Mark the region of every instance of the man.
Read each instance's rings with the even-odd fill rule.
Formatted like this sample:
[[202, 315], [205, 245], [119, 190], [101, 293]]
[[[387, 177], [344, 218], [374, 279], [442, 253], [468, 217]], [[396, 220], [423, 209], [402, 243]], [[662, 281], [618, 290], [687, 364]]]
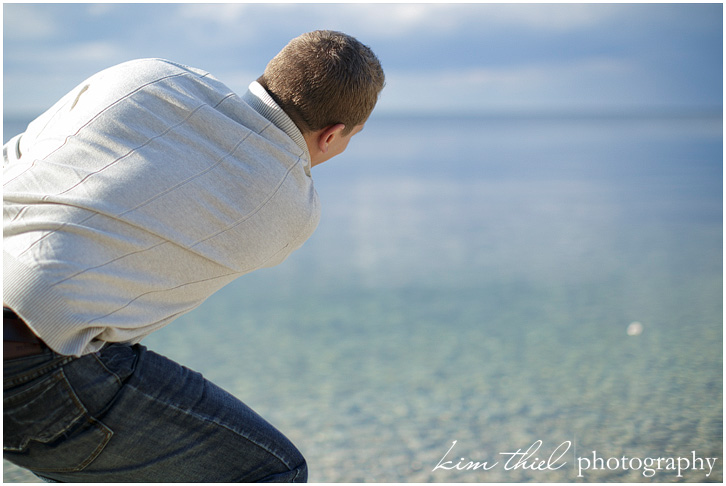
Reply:
[[247, 272], [280, 263], [312, 234], [319, 220], [319, 205], [309, 169], [341, 153], [372, 112], [385, 81], [380, 64], [370, 49], [348, 35], [320, 30], [293, 39], [269, 64], [262, 75], [241, 98], [207, 72], [161, 60], [147, 59], [128, 62], [100, 72], [79, 85], [4, 147], [4, 457], [46, 479], [67, 482], [195, 482], [306, 481], [307, 467], [303, 456], [284, 436], [237, 399], [191, 371], [139, 345], [143, 337], [199, 305], [216, 290]]

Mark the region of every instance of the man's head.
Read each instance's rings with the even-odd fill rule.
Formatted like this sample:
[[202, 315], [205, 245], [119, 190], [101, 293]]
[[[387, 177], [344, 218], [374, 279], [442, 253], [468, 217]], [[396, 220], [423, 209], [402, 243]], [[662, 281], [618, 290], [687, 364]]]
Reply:
[[385, 82], [384, 74], [379, 61], [370, 49], [351, 36], [335, 31], [314, 31], [302, 35], [292, 40], [268, 64], [263, 75], [259, 80], [274, 99], [296, 124], [308, 141], [308, 146], [312, 148], [310, 157], [316, 159], [315, 152], [318, 147], [324, 154], [326, 150], [318, 136], [331, 134], [348, 139], [356, 132], [360, 130], [374, 108]]

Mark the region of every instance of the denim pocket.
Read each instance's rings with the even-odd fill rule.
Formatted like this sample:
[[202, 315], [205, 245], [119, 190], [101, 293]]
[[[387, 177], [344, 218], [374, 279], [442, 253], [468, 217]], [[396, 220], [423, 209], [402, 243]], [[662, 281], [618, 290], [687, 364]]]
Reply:
[[80, 471], [91, 463], [103, 449], [110, 439], [113, 433], [108, 427], [91, 417], [70, 386], [62, 369], [58, 369], [46, 377], [16, 391], [8, 390], [3, 400], [4, 410], [4, 457], [17, 465], [39, 472], [63, 472]]
[[102, 350], [94, 354], [95, 357], [105, 370], [116, 378], [119, 384], [123, 383], [134, 373], [138, 359], [140, 345], [131, 346], [124, 344], [111, 344]]

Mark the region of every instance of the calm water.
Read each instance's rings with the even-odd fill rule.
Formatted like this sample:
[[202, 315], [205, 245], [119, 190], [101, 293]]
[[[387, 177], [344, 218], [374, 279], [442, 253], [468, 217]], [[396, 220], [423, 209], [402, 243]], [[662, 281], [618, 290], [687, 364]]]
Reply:
[[[323, 205], [323, 220], [315, 235], [281, 266], [245, 276], [146, 341], [147, 346], [201, 372], [242, 399], [290, 437], [308, 459], [311, 481], [322, 482], [721, 481], [723, 477], [722, 122], [721, 117], [632, 117], [546, 119], [393, 118], [374, 117], [343, 156], [312, 170]], [[24, 480], [30, 477], [5, 462], [4, 480]], [[470, 462], [487, 463], [486, 467], [465, 469]]]

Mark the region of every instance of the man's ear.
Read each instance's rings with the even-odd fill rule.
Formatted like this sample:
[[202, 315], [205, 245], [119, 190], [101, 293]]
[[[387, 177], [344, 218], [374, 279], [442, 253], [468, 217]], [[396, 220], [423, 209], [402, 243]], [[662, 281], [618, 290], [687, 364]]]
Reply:
[[345, 129], [345, 124], [338, 124], [332, 125], [322, 130], [322, 131], [318, 137], [318, 147], [322, 153], [326, 153], [329, 147], [335, 139], [337, 137], [341, 136], [341, 132]]

